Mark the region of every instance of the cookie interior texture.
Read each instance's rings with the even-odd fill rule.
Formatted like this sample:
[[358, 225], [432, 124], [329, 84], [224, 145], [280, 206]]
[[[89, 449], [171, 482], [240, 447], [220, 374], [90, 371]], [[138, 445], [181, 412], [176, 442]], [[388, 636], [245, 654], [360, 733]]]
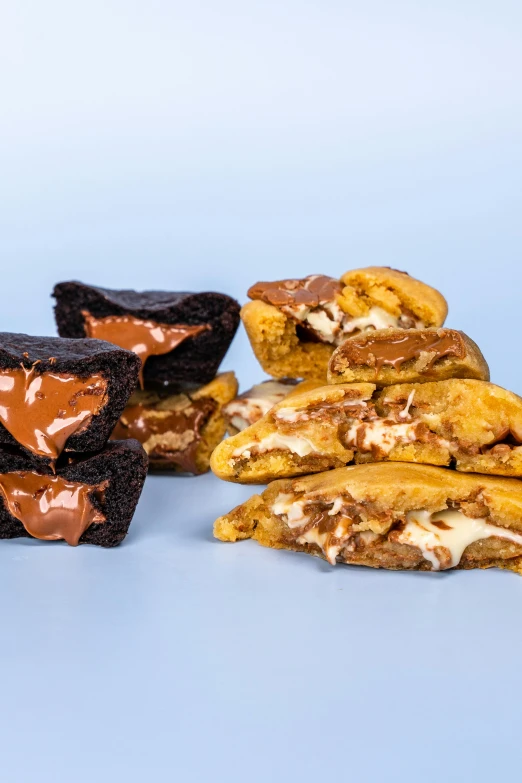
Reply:
[[503, 567], [522, 573], [522, 484], [519, 480], [458, 473], [435, 467], [394, 463], [352, 466], [302, 478], [273, 481], [261, 495], [256, 495], [215, 522], [214, 535], [225, 542], [253, 538], [265, 546], [306, 552], [326, 559], [333, 564], [337, 562], [397, 570], [434, 570]]
[[[11, 333], [0, 333], [0, 374], [4, 381], [1, 391], [3, 412], [0, 427], [0, 444], [19, 447], [39, 468], [54, 461], [61, 452], [93, 452], [103, 448], [131, 393], [136, 386], [140, 364], [138, 357], [131, 352], [123, 350], [108, 342], [90, 339], [64, 339], [56, 337], [40, 337]], [[54, 437], [68, 421], [74, 421], [75, 412], [86, 398], [93, 394], [98, 396], [100, 407], [93, 407], [93, 413], [81, 421], [81, 426], [73, 430], [63, 443], [53, 443]], [[36, 439], [47, 440], [56, 452], [32, 446], [28, 440], [22, 443], [16, 437], [18, 431], [25, 430], [25, 435], [29, 437], [32, 424], [42, 433]]]
[[243, 392], [224, 406], [223, 411], [226, 420], [228, 434], [234, 435], [260, 420], [272, 407], [282, 400], [315, 388], [321, 385], [318, 381], [298, 381], [294, 379], [284, 379], [279, 381], [271, 379], [262, 382]]
[[488, 366], [478, 346], [464, 332], [443, 328], [431, 328], [406, 330], [392, 328], [361, 333], [347, 338], [333, 353], [328, 367], [328, 383], [372, 382], [379, 387], [405, 382], [418, 383], [455, 378], [471, 378], [488, 381], [490, 376]]
[[242, 483], [264, 483], [273, 479], [320, 472], [355, 462], [399, 461], [453, 467], [460, 471], [522, 477], [522, 398], [486, 381], [450, 379], [443, 381], [419, 384], [400, 384], [377, 390], [374, 384], [341, 384], [321, 387], [279, 403], [257, 423], [220, 444], [212, 455], [211, 467], [219, 478]]
[[[33, 537], [19, 517], [9, 511], [8, 499], [5, 493], [14, 476], [22, 490], [26, 477], [33, 483], [40, 481], [39, 489], [32, 500], [37, 503], [42, 492], [53, 482], [68, 482], [69, 486], [58, 487], [65, 493], [57, 499], [57, 504], [69, 505], [75, 502], [78, 489], [85, 487], [92, 505], [99, 513], [95, 516], [99, 521], [89, 525], [76, 543], [82, 544], [87, 543], [107, 547], [116, 546], [125, 538], [145, 481], [148, 459], [141, 445], [135, 440], [110, 442], [100, 451], [94, 454], [70, 456], [59, 465], [54, 473], [47, 469], [42, 470], [35, 466], [34, 462], [17, 451], [0, 449], [0, 539], [24, 537]], [[45, 523], [45, 517], [49, 510], [44, 506], [28, 509], [40, 516], [39, 524]], [[58, 523], [58, 529], [64, 530], [64, 524], [78, 525], [78, 521], [70, 517]], [[14, 495], [11, 499], [11, 509], [20, 508]]]
[[[274, 378], [291, 377], [326, 381], [329, 360], [335, 347], [350, 334], [371, 329], [388, 327], [405, 328], [441, 327], [447, 314], [447, 303], [438, 291], [404, 273], [384, 267], [371, 267], [346, 273], [339, 281], [314, 274], [304, 279], [255, 284], [248, 293], [255, 300], [242, 307], [241, 316], [255, 354], [264, 370]], [[313, 293], [318, 278], [320, 283], [315, 301], [307, 293]], [[281, 287], [274, 295], [274, 285]], [[322, 280], [330, 281], [327, 286]]]
[[174, 392], [136, 390], [113, 433], [114, 438], [137, 437], [150, 457], [150, 470], [171, 470], [198, 474], [208, 471], [211, 453], [224, 436], [226, 427], [223, 406], [235, 397], [238, 387], [234, 372], [221, 373], [206, 386]]
[[56, 300], [55, 316], [59, 334], [63, 337], [80, 338], [86, 335], [86, 313], [99, 319], [108, 317], [129, 315], [135, 318], [167, 325], [206, 326], [204, 330], [185, 340], [169, 353], [149, 356], [142, 372], [146, 388], [149, 383], [168, 384], [202, 384], [210, 382], [215, 375], [239, 325], [239, 304], [232, 298], [224, 294], [213, 292], [191, 293], [183, 292], [112, 290], [71, 281], [57, 284], [52, 292]]

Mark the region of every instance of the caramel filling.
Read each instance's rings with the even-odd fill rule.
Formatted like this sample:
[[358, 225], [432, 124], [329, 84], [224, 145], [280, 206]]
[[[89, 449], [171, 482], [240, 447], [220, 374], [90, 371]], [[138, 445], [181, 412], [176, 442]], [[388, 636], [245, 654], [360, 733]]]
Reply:
[[400, 316], [395, 316], [378, 306], [371, 306], [367, 315], [356, 317], [350, 316], [342, 310], [337, 301], [337, 297], [342, 291], [342, 284], [336, 279], [322, 275], [312, 275], [302, 279], [293, 279], [271, 282], [258, 282], [247, 291], [250, 298], [261, 300], [278, 308], [296, 322], [298, 337], [304, 341], [315, 341], [338, 345], [344, 341], [346, 334], [371, 329], [379, 329], [392, 327], [403, 328], [423, 327], [424, 323], [415, 319], [414, 315], [405, 311]]
[[440, 335], [436, 333], [422, 332], [391, 338], [371, 336], [363, 340], [351, 339], [344, 347], [349, 363], [355, 365], [366, 365], [374, 367], [377, 373], [385, 365], [389, 365], [399, 371], [404, 363], [413, 359], [418, 359], [423, 351], [432, 355], [425, 369], [431, 369], [435, 362], [446, 356], [456, 356], [462, 359], [465, 354], [460, 337], [454, 333], [446, 331]]
[[206, 398], [192, 400], [186, 395], [180, 395], [176, 406], [169, 410], [145, 403], [131, 404], [124, 411], [112, 434], [112, 439], [136, 438], [142, 444], [149, 455], [151, 462], [176, 464], [184, 471], [195, 474], [199, 472], [197, 465], [197, 451], [203, 437], [203, 429], [217, 405], [214, 400]]
[[60, 455], [69, 437], [85, 429], [93, 415], [97, 414], [106, 402], [107, 382], [101, 374], [95, 374], [85, 379], [66, 373], [45, 372], [38, 375], [36, 365], [29, 369], [23, 367], [0, 371], [0, 421], [17, 442], [36, 455], [54, 460]]
[[104, 491], [108, 485], [107, 481], [94, 486], [68, 481], [59, 476], [45, 476], [28, 471], [0, 474], [0, 489], [9, 513], [20, 521], [26, 530], [32, 537], [43, 540], [64, 540], [72, 546], [76, 546], [81, 536], [91, 525], [104, 523], [106, 519], [102, 512], [95, 508], [90, 499], [93, 495], [102, 501]]
[[173, 325], [158, 323], [151, 320], [143, 320], [130, 315], [116, 315], [97, 318], [83, 310], [86, 335], [89, 337], [108, 341], [124, 349], [133, 351], [140, 357], [142, 364], [139, 377], [140, 385], [143, 389], [143, 369], [146, 361], [150, 356], [163, 355], [172, 351], [184, 341], [210, 329], [207, 324], [193, 326], [185, 325]]

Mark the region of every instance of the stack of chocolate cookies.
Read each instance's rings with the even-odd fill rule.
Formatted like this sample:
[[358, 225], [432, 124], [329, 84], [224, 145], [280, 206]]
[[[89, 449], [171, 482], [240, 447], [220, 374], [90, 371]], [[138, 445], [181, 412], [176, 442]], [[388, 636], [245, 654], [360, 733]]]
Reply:
[[0, 332], [0, 538], [30, 537], [43, 540], [63, 540], [72, 545], [88, 543], [109, 547], [119, 544], [125, 537], [143, 486], [147, 470], [147, 455], [136, 440], [108, 442], [110, 435], [136, 384], [140, 366], [138, 358], [132, 353], [100, 340], [89, 339], [71, 340]]
[[277, 388], [279, 398], [274, 406], [252, 416], [242, 415], [241, 399], [234, 401], [235, 419], [229, 418], [235, 434], [217, 447], [210, 463], [217, 476], [228, 481], [252, 484], [270, 482], [267, 489], [215, 522], [215, 535], [226, 542], [251, 537], [268, 546], [303, 551], [338, 562], [394, 569], [435, 570], [499, 566], [522, 573], [522, 398], [489, 382], [489, 369], [477, 345], [464, 333], [443, 327], [448, 310], [441, 293], [402, 272], [374, 267], [347, 272], [339, 281], [317, 274], [304, 279], [255, 284], [248, 293], [253, 300], [242, 309], [242, 317], [255, 353], [262, 366], [279, 383], [280, 378], [306, 379], [307, 387]]
[[209, 470], [210, 455], [225, 433], [226, 425], [222, 408], [237, 395], [237, 382], [233, 372], [216, 373], [239, 325], [239, 304], [233, 299], [220, 293], [181, 293], [158, 291], [109, 290], [74, 282], [64, 282], [56, 285], [53, 294], [56, 299], [55, 315], [59, 334], [63, 337], [80, 339], [86, 337], [102, 339], [135, 353], [139, 367], [139, 382], [115, 426], [112, 438], [117, 439], [137, 439], [148, 454], [150, 469], [170, 470], [199, 474]]

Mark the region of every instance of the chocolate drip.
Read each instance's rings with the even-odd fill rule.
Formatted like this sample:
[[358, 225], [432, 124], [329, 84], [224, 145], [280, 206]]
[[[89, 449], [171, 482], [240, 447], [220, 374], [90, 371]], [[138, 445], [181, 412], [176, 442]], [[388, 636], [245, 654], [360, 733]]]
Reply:
[[86, 427], [92, 416], [98, 413], [106, 401], [107, 380], [99, 373], [84, 379], [65, 373], [46, 372], [37, 374], [37, 364], [30, 369], [23, 367], [0, 371], [0, 421], [18, 443], [36, 455], [56, 460], [62, 451], [68, 438]]
[[351, 340], [345, 343], [344, 347], [349, 358], [350, 364], [374, 366], [377, 372], [385, 365], [391, 365], [396, 370], [400, 370], [402, 364], [412, 359], [417, 359], [422, 352], [429, 352], [432, 356], [425, 369], [431, 369], [432, 365], [445, 356], [453, 355], [463, 359], [465, 352], [460, 337], [457, 333], [445, 330], [442, 334], [420, 331], [395, 337], [370, 337], [363, 340]]
[[194, 337], [211, 328], [208, 324], [192, 326], [186, 325], [174, 325], [159, 323], [152, 320], [143, 320], [130, 315], [117, 315], [98, 318], [83, 310], [85, 329], [87, 336], [112, 342], [122, 348], [133, 351], [141, 358], [142, 365], [139, 377], [140, 386], [143, 390], [143, 368], [148, 357], [155, 355], [163, 355], [172, 351], [188, 338]]
[[22, 523], [26, 530], [32, 537], [43, 540], [64, 540], [72, 546], [76, 546], [81, 536], [91, 525], [104, 523], [106, 519], [102, 512], [95, 508], [90, 498], [93, 494], [102, 500], [104, 491], [108, 485], [107, 481], [94, 486], [68, 481], [59, 476], [45, 476], [28, 471], [0, 474], [0, 489], [9, 512]]
[[312, 275], [302, 279], [292, 279], [270, 282], [259, 282], [253, 285], [248, 291], [248, 296], [252, 299], [258, 299], [277, 307], [286, 306], [296, 306], [303, 305], [309, 307], [315, 307], [335, 300], [336, 295], [342, 291], [342, 285], [337, 279], [322, 275]]
[[144, 445], [151, 462], [166, 462], [176, 464], [184, 471], [196, 474], [199, 472], [196, 462], [197, 450], [202, 438], [202, 429], [218, 405], [214, 400], [207, 398], [192, 400], [186, 396], [186, 402], [172, 410], [162, 410], [144, 403], [129, 405], [123, 413], [111, 437], [115, 439], [135, 438]]

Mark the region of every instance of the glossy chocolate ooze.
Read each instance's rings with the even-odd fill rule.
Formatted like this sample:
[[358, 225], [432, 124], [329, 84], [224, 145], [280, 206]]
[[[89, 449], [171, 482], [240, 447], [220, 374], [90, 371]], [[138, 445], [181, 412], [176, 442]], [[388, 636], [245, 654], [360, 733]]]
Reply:
[[112, 435], [113, 439], [135, 438], [142, 444], [149, 455], [151, 462], [167, 462], [177, 465], [186, 472], [199, 473], [196, 462], [197, 450], [202, 438], [202, 429], [216, 408], [215, 400], [208, 399], [192, 400], [184, 394], [175, 409], [163, 410], [144, 403], [132, 404], [125, 409]]
[[446, 356], [464, 357], [465, 351], [461, 338], [455, 332], [445, 331], [440, 333], [426, 332], [421, 332], [390, 338], [369, 337], [359, 342], [355, 339], [345, 344], [346, 354], [350, 364], [373, 366], [377, 372], [385, 365], [389, 365], [398, 371], [405, 362], [418, 358], [423, 351], [432, 355], [428, 365], [427, 370], [437, 361]]
[[106, 521], [104, 514], [93, 504], [92, 497], [102, 500], [108, 481], [95, 486], [67, 481], [59, 476], [45, 476], [29, 471], [18, 471], [0, 475], [0, 491], [9, 512], [24, 525], [25, 529], [32, 537], [43, 540], [64, 540], [75, 547], [83, 533], [93, 524], [100, 524]]
[[131, 350], [139, 356], [142, 362], [142, 368], [140, 374], [140, 385], [143, 389], [143, 367], [148, 357], [155, 355], [163, 355], [172, 351], [187, 339], [198, 335], [210, 328], [207, 324], [193, 326], [164, 324], [149, 320], [143, 320], [130, 315], [116, 315], [98, 318], [84, 311], [83, 313], [86, 333], [88, 337], [104, 340], [111, 342], [126, 350]]
[[0, 422], [19, 444], [38, 456], [56, 460], [71, 435], [76, 434], [86, 427], [93, 415], [97, 414], [106, 402], [107, 380], [99, 373], [83, 379], [68, 373], [39, 372], [36, 364], [30, 369], [23, 367], [0, 370]]

